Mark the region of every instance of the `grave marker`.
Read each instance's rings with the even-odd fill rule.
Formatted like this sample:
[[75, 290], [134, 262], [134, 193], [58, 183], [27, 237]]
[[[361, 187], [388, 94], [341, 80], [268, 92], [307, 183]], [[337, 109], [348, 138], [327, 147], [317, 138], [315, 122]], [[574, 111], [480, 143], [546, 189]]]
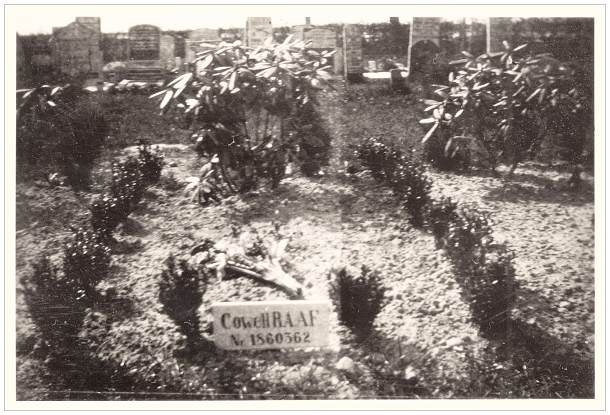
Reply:
[[432, 42], [438, 49], [440, 45], [440, 28], [441, 18], [437, 17], [413, 17], [410, 29], [410, 35], [407, 65], [411, 74], [412, 72], [412, 49], [420, 42]]
[[220, 37], [217, 29], [200, 28], [191, 31], [188, 37], [185, 41], [185, 60], [188, 62], [193, 62], [196, 57], [196, 53], [210, 48], [202, 45], [203, 44], [207, 44], [216, 45], [222, 41], [221, 37]]
[[497, 52], [505, 50], [502, 41], [506, 40], [510, 42], [512, 39], [512, 19], [504, 17], [490, 17], [488, 25], [487, 50], [489, 52]]
[[78, 17], [75, 21], [62, 28], [54, 28], [52, 39], [53, 60], [61, 73], [67, 74], [73, 76], [80, 74], [99, 75], [103, 65], [103, 57], [101, 49], [101, 44], [100, 19], [92, 17]]
[[160, 60], [161, 66], [167, 70], [171, 70], [175, 67], [176, 63], [175, 56], [175, 38], [170, 35], [161, 35], [160, 40]]
[[354, 75], [361, 75], [363, 72], [362, 63], [363, 59], [362, 44], [362, 36], [360, 28], [356, 25], [344, 25], [343, 34], [344, 67], [344, 76], [346, 79]]
[[151, 25], [138, 25], [130, 28], [129, 31], [130, 58], [134, 60], [158, 60], [160, 55], [160, 30], [158, 27]]
[[328, 345], [329, 337], [329, 331], [330, 301], [313, 301], [303, 300], [301, 301], [239, 302], [214, 303], [211, 308], [214, 321], [214, 343], [222, 349], [233, 350], [322, 347]]
[[311, 41], [312, 43], [308, 46], [315, 49], [320, 49], [333, 50], [336, 48], [337, 38], [336, 34], [333, 30], [321, 28], [315, 28], [303, 32], [303, 40], [306, 42]]
[[255, 47], [262, 46], [266, 39], [273, 36], [272, 26], [270, 17], [248, 17], [246, 24], [246, 46], [251, 47]]

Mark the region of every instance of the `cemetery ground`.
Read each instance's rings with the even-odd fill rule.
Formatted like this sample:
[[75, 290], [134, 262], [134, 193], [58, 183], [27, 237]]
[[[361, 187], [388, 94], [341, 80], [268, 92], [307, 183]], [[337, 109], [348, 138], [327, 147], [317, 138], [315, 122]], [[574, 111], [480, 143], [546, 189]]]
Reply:
[[[160, 183], [147, 189], [143, 201], [117, 233], [112, 258], [112, 275], [97, 288], [113, 300], [90, 311], [80, 335], [84, 351], [69, 370], [56, 370], [36, 356], [37, 334], [21, 294], [17, 297], [17, 399], [279, 399], [438, 398], [546, 398], [593, 397], [594, 317], [594, 204], [592, 175], [586, 174], [582, 188], [572, 192], [565, 184], [571, 172], [531, 161], [520, 166], [512, 179], [506, 180], [478, 171], [466, 174], [427, 172], [433, 182], [433, 195], [473, 204], [492, 213], [495, 240], [506, 241], [514, 251], [519, 288], [509, 330], [500, 337], [483, 334], [473, 320], [468, 306], [462, 299], [449, 262], [427, 232], [412, 227], [391, 191], [374, 181], [363, 167], [353, 169], [355, 145], [373, 134], [417, 150], [423, 132], [417, 122], [423, 108], [414, 95], [401, 95], [370, 85], [337, 86], [338, 90], [322, 95], [320, 112], [333, 138], [330, 164], [320, 177], [308, 178], [296, 173], [284, 179], [276, 190], [262, 189], [203, 207], [183, 196], [184, 178], [196, 176], [201, 164], [190, 145], [189, 133], [154, 116], [154, 104], [137, 95], [124, 97], [132, 102], [118, 113], [111, 143], [95, 171], [92, 193], [99, 193], [109, 175], [110, 163], [143, 137], [163, 146], [167, 162]], [[369, 338], [358, 339], [331, 313], [330, 347], [312, 350], [223, 351], [210, 346], [211, 327], [210, 304], [217, 301], [253, 301], [289, 299], [283, 292], [244, 278], [209, 281], [199, 313], [203, 339], [199, 348], [185, 351], [184, 338], [159, 301], [159, 280], [168, 254], [185, 254], [207, 237], [226, 247], [237, 242], [236, 234], [254, 234], [270, 239], [278, 232], [289, 240], [286, 252], [289, 273], [305, 286], [305, 299], [328, 299], [328, 272], [344, 265], [356, 270], [363, 265], [378, 271], [386, 288], [385, 302]], [[42, 251], [57, 256], [71, 233], [70, 228], [88, 223], [91, 194], [39, 183], [17, 185], [17, 281], [31, 271], [31, 264]]]

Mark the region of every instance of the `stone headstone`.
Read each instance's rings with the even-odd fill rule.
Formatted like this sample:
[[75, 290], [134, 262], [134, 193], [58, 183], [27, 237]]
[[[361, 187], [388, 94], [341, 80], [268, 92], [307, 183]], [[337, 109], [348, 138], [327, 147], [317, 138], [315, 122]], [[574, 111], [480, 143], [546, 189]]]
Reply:
[[344, 56], [343, 49], [342, 47], [338, 47], [337, 46], [335, 55], [333, 57], [333, 70], [335, 74], [339, 75], [343, 75], [344, 73]]
[[193, 62], [197, 55], [197, 53], [205, 49], [210, 49], [204, 45], [216, 45], [222, 40], [217, 29], [201, 28], [199, 29], [191, 30], [187, 39], [185, 39], [185, 58], [186, 62]]
[[315, 49], [335, 50], [337, 43], [337, 37], [336, 33], [332, 30], [323, 28], [314, 28], [303, 32], [303, 40], [306, 42], [311, 41], [312, 43], [308, 46]]
[[328, 345], [329, 337], [329, 331], [330, 301], [273, 301], [271, 302], [229, 302], [212, 304], [212, 313], [214, 321], [214, 342], [219, 348], [231, 350], [323, 347]]
[[255, 47], [262, 46], [266, 39], [273, 36], [272, 26], [270, 17], [248, 17], [246, 24], [246, 39], [245, 37], [246, 46], [251, 47]]
[[80, 74], [100, 74], [103, 64], [103, 58], [101, 48], [101, 33], [99, 30], [99, 18], [77, 18], [76, 21], [62, 28], [54, 28], [52, 40], [53, 46], [53, 60], [61, 73], [73, 76]]
[[127, 33], [104, 33], [102, 40], [102, 48], [104, 63], [129, 60], [129, 38]]
[[192, 30], [189, 34], [188, 41], [191, 43], [203, 43], [216, 44], [220, 42], [221, 38], [219, 34], [217, 29], [201, 28], [200, 29]]
[[489, 32], [488, 35], [488, 52], [497, 52], [505, 50], [502, 41], [506, 40], [510, 42], [512, 39], [512, 19], [504, 17], [490, 17], [488, 27]]
[[174, 68], [176, 64], [175, 57], [175, 38], [170, 35], [161, 35], [160, 40], [160, 63], [163, 68], [170, 70]]
[[129, 28], [129, 34], [130, 59], [137, 60], [158, 60], [160, 56], [160, 30], [158, 27], [151, 25], [139, 25]]
[[75, 20], [76, 22], [81, 24], [89, 28], [96, 33], [100, 34], [101, 32], [101, 19], [98, 17], [76, 17]]
[[423, 42], [422, 44], [430, 42], [438, 49], [440, 45], [440, 27], [441, 19], [437, 17], [414, 17], [410, 29], [410, 36], [408, 56], [408, 65], [410, 73], [412, 72], [412, 50], [418, 43]]
[[363, 60], [362, 41], [362, 34], [360, 28], [356, 25], [344, 25], [343, 34], [344, 67], [344, 75], [346, 79], [352, 75], [356, 74], [359, 75], [363, 73], [363, 69], [362, 64]]

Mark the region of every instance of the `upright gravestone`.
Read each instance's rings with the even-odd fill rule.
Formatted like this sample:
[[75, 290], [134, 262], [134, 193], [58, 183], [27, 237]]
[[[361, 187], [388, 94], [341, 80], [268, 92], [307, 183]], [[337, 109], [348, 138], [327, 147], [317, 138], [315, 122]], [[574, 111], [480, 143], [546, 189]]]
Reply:
[[344, 25], [343, 32], [343, 46], [344, 68], [344, 76], [346, 80], [358, 78], [362, 77], [363, 69], [362, 64], [363, 60], [362, 41], [362, 34], [359, 26], [355, 25]]
[[329, 29], [323, 28], [315, 28], [303, 32], [303, 40], [306, 42], [311, 41], [311, 45], [308, 46], [315, 49], [335, 50], [337, 43], [337, 36], [335, 31]]
[[505, 40], [510, 42], [512, 39], [512, 19], [504, 17], [490, 17], [488, 25], [487, 48], [487, 52], [498, 52], [504, 50], [504, 47], [502, 43]]
[[186, 62], [192, 62], [195, 60], [197, 52], [210, 48], [204, 45], [216, 45], [221, 42], [221, 38], [217, 29], [202, 28], [190, 31], [188, 38], [185, 41], [185, 58]]
[[436, 47], [438, 51], [440, 44], [440, 27], [441, 19], [437, 17], [414, 17], [410, 29], [410, 35], [407, 65], [411, 74], [413, 71], [413, 49], [420, 50], [432, 50]]
[[263, 45], [266, 39], [273, 36], [272, 26], [270, 17], [248, 17], [245, 30], [246, 34], [246, 46], [255, 48]]
[[138, 25], [130, 28], [129, 33], [130, 59], [135, 60], [159, 60], [160, 56], [160, 31], [158, 27], [151, 25]]
[[127, 33], [104, 33], [102, 40], [102, 46], [103, 58], [105, 63], [129, 60], [129, 38]]
[[160, 35], [160, 63], [163, 68], [167, 70], [173, 70], [176, 64], [175, 55], [175, 40], [174, 36], [168, 35]]
[[53, 29], [52, 43], [53, 47], [53, 59], [60, 72], [72, 76], [79, 74], [97, 75], [101, 72], [103, 64], [103, 57], [101, 49], [101, 45], [100, 18], [86, 18], [80, 17], [65, 27]]

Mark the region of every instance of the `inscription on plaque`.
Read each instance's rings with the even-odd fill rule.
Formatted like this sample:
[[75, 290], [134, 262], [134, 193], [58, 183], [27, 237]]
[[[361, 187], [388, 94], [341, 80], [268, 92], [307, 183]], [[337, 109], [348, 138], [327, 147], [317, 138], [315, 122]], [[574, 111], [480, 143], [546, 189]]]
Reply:
[[214, 321], [214, 341], [217, 346], [223, 349], [233, 350], [254, 349], [272, 349], [322, 347], [328, 345], [330, 305], [329, 301], [305, 301], [243, 302], [236, 302], [216, 303], [212, 305], [212, 313]]

